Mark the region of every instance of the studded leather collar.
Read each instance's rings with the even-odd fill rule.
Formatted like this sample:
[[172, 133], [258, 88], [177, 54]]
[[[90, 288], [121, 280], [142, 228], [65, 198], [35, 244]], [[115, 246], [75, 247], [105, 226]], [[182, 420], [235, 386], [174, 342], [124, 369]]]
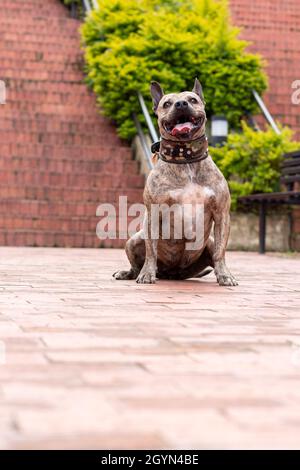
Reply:
[[152, 152], [158, 156], [162, 160], [168, 163], [183, 164], [197, 162], [205, 159], [208, 155], [208, 141], [205, 133], [203, 136], [197, 139], [187, 142], [179, 142], [163, 139], [159, 142], [154, 143], [151, 148]]

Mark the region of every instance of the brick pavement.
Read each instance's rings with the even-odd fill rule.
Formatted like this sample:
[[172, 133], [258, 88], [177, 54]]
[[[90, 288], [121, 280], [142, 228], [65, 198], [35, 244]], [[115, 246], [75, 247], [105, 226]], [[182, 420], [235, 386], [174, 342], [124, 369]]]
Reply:
[[127, 265], [123, 251], [115, 250], [24, 248], [0, 248], [0, 344], [6, 348], [6, 361], [0, 357], [0, 407], [0, 449], [39, 448], [210, 448], [300, 448], [300, 336], [299, 256], [258, 255], [254, 253], [228, 253], [230, 266], [240, 281], [239, 287], [218, 287], [212, 275], [204, 279], [179, 282], [160, 281], [154, 286], [141, 286], [132, 281], [118, 282], [110, 277], [114, 271]]

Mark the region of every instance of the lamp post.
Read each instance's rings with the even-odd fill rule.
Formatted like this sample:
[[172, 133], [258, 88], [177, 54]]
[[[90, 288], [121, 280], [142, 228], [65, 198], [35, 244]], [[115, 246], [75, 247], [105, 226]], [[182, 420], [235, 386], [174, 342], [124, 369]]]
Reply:
[[225, 116], [217, 115], [213, 116], [212, 115], [211, 124], [211, 142], [212, 146], [221, 145], [222, 145], [226, 142], [228, 134], [228, 122]]

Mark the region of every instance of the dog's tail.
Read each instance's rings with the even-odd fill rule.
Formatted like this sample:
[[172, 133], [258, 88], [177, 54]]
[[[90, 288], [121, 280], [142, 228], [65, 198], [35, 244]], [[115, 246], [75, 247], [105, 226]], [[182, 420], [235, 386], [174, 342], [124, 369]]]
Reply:
[[206, 267], [206, 268], [202, 270], [199, 274], [195, 275], [194, 278], [201, 278], [209, 274], [213, 271], [213, 268], [209, 267]]

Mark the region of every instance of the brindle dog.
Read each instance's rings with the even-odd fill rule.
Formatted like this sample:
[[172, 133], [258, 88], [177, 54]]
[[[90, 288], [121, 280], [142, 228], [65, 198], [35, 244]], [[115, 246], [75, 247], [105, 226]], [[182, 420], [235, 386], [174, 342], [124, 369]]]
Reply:
[[[146, 212], [143, 229], [128, 240], [125, 249], [132, 268], [127, 271], [119, 271], [114, 274], [115, 278], [120, 280], [135, 279], [139, 283], [155, 283], [156, 278], [171, 279], [184, 279], [204, 276], [213, 268], [219, 285], [226, 286], [236, 286], [237, 282], [227, 267], [225, 261], [225, 254], [230, 228], [230, 194], [226, 180], [208, 153], [205, 132], [206, 117], [204, 99], [200, 82], [196, 79], [192, 92], [173, 93], [165, 95], [160, 85], [156, 82], [151, 83], [151, 93], [161, 136], [160, 148], [157, 153], [157, 162], [148, 177], [144, 192], [144, 201]], [[189, 250], [186, 245], [187, 239], [183, 237], [179, 240], [171, 236], [168, 240], [151, 236], [151, 204], [178, 204], [182, 206], [187, 203], [204, 205], [204, 230], [203, 245], [196, 250]], [[212, 227], [214, 236], [211, 236]]]

